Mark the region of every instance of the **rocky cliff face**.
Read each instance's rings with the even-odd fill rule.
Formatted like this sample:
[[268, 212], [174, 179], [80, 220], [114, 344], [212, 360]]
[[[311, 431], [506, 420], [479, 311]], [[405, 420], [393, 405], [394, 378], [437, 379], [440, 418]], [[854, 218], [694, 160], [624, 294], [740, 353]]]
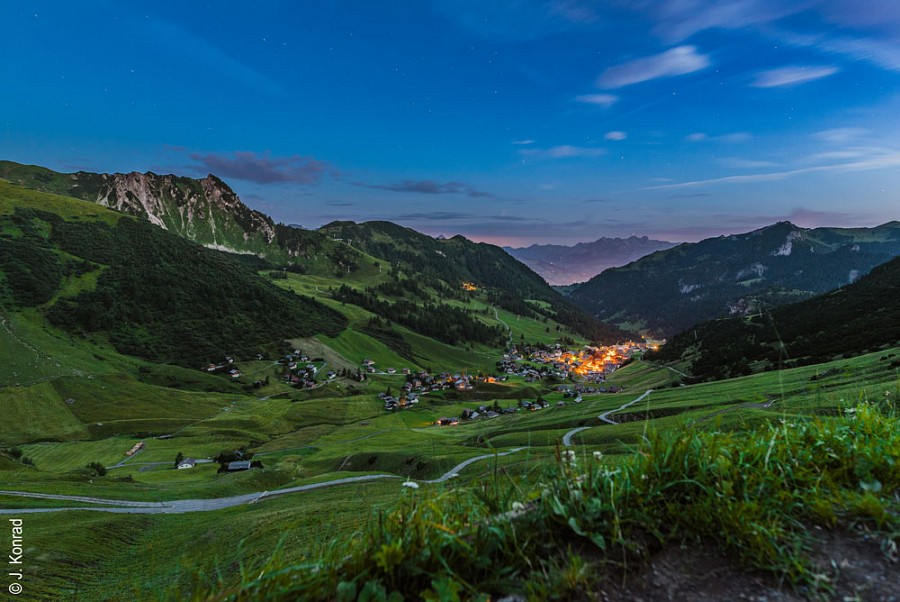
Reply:
[[153, 173], [97, 174], [78, 172], [70, 176], [76, 183], [84, 179], [92, 179], [91, 186], [78, 186], [85, 190], [97, 190], [96, 198], [88, 199], [117, 210], [144, 218], [160, 227], [207, 246], [235, 252], [259, 252], [275, 239], [275, 225], [269, 217], [246, 206], [229, 186], [213, 175], [198, 180], [170, 175], [158, 175]]

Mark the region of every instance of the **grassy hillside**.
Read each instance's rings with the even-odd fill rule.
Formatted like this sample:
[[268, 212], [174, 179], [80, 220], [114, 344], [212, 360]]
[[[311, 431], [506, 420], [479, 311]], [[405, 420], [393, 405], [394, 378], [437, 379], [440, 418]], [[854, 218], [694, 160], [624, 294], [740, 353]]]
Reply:
[[[389, 222], [332, 222], [319, 230], [330, 237], [352, 242], [353, 246], [386, 262], [385, 268], [390, 268], [399, 277], [406, 276], [434, 289], [445, 299], [463, 298], [462, 283], [468, 283], [483, 291], [491, 304], [522, 316], [552, 319], [583, 336], [593, 340], [612, 342], [623, 336], [616, 328], [604, 325], [583, 312], [550, 287], [542, 278], [498, 247], [484, 243], [474, 243], [460, 236], [439, 240]], [[540, 301], [545, 305], [527, 304], [526, 300]]]
[[702, 379], [726, 377], [758, 370], [822, 362], [842, 355], [846, 356], [894, 345], [900, 340], [900, 257], [876, 268], [867, 276], [853, 284], [801, 303], [776, 308], [768, 312], [748, 318], [729, 318], [702, 324], [676, 337], [655, 354], [649, 355], [650, 360], [690, 362], [692, 374]]
[[630, 330], [648, 332], [658, 336], [669, 337], [703, 321], [727, 315], [748, 315], [760, 310], [803, 300], [847, 284], [900, 253], [900, 222], [891, 222], [872, 229], [799, 228], [786, 221], [749, 233], [708, 239], [697, 243], [687, 243], [650, 255], [623, 267], [610, 269], [571, 290], [571, 299], [595, 316]]
[[[84, 218], [84, 202], [37, 193], [2, 182], [0, 189], [6, 211], [0, 217], [0, 271], [0, 302], [9, 309], [37, 308], [52, 324], [77, 335], [103, 335], [119, 352], [154, 360], [194, 366], [230, 354], [249, 355], [263, 349], [272, 350], [287, 338], [324, 333], [336, 335], [346, 324], [342, 316], [312, 300], [283, 291], [228, 256], [191, 243], [140, 220], [106, 217], [113, 212], [96, 208], [103, 219]], [[49, 209], [71, 204], [70, 219], [48, 210], [23, 207], [40, 205], [42, 200]]]

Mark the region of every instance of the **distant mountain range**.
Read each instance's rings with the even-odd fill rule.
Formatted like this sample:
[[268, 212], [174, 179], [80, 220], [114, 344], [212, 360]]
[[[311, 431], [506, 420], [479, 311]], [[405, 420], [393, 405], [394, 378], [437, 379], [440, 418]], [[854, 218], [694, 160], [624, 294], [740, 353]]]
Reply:
[[611, 268], [571, 290], [572, 300], [592, 314], [628, 330], [649, 332], [657, 336], [669, 337], [703, 321], [722, 316], [752, 314], [762, 309], [803, 300], [853, 282], [876, 266], [900, 254], [900, 222], [894, 221], [872, 228], [801, 228], [789, 222], [782, 222], [744, 234], [717, 237], [696, 243], [686, 243], [647, 256], [623, 267]]
[[667, 343], [652, 359], [663, 361], [689, 361], [692, 375], [703, 380], [727, 378], [762, 370], [825, 362], [844, 356], [874, 351], [900, 343], [900, 258], [896, 258], [878, 267], [855, 283], [803, 302], [784, 306], [748, 318], [734, 317], [715, 320], [699, 324]]
[[627, 238], [601, 238], [593, 242], [578, 243], [573, 246], [536, 244], [523, 248], [504, 247], [504, 250], [539, 274], [551, 285], [568, 285], [573, 283], [584, 282], [608, 268], [625, 265], [653, 252], [673, 247], [677, 243], [655, 240], [644, 237], [631, 236]]

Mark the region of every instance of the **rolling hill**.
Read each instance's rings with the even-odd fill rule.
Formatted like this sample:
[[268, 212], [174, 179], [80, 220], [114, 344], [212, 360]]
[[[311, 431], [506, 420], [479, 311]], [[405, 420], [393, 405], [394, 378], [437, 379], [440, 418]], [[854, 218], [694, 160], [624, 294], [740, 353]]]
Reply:
[[485, 243], [475, 243], [461, 236], [455, 236], [449, 239], [437, 239], [390, 222], [376, 221], [358, 224], [353, 222], [341, 221], [324, 225], [319, 231], [334, 239], [341, 239], [370, 255], [381, 259], [394, 269], [410, 273], [428, 283], [444, 283], [435, 285], [450, 294], [462, 285], [485, 293], [489, 302], [516, 314], [544, 320], [551, 319], [592, 340], [612, 342], [624, 336], [619, 330], [591, 317], [552, 288], [537, 274], [496, 246]]
[[748, 233], [714, 238], [695, 243], [688, 243], [654, 253], [623, 267], [610, 269], [571, 290], [571, 299], [593, 315], [629, 330], [649, 332], [657, 336], [669, 337], [705, 320], [728, 315], [747, 315], [761, 309], [798, 301], [832, 290], [851, 282], [900, 253], [900, 222], [893, 221], [874, 228], [847, 229], [831, 228], [804, 229], [785, 221]]
[[895, 345], [900, 341], [900, 257], [873, 269], [871, 273], [852, 284], [802, 302], [778, 307], [751, 317], [732, 317], [705, 322], [675, 337], [649, 358], [664, 361], [688, 362], [693, 375], [701, 379], [718, 379], [746, 374], [759, 370], [819, 363], [842, 357], [847, 357]]
[[[99, 174], [82, 171], [65, 175], [42, 167], [1, 161], [0, 178], [31, 189], [90, 201], [143, 219], [167, 231], [204, 246], [229, 253], [252, 268], [326, 277], [328, 287], [382, 285], [380, 291], [369, 291], [370, 299], [354, 298], [371, 311], [391, 320], [405, 316], [401, 323], [419, 329], [428, 322], [413, 315], [412, 307], [394, 311], [398, 302], [410, 303], [434, 312], [439, 308], [448, 317], [444, 324], [469, 322], [467, 339], [496, 344], [504, 337], [500, 323], [496, 332], [474, 336], [477, 322], [444, 306], [439, 300], [462, 300], [460, 289], [465, 281], [474, 284], [486, 301], [520, 316], [547, 323], [551, 320], [591, 340], [612, 341], [624, 336], [617, 328], [603, 324], [555, 292], [535, 273], [493, 245], [472, 242], [460, 237], [441, 241], [389, 222], [335, 222], [315, 231], [276, 223], [269, 217], [246, 206], [226, 184], [212, 174], [201, 180], [157, 173]], [[380, 277], [362, 276], [377, 264]], [[402, 264], [403, 274], [388, 268]], [[393, 288], [385, 284], [389, 274], [394, 281]], [[447, 336], [447, 340], [460, 340], [458, 336]]]
[[75, 199], [37, 192], [0, 180], [0, 305], [8, 312], [36, 311], [53, 325], [83, 337], [101, 336], [121, 353], [158, 361], [192, 366], [219, 359], [226, 353], [249, 355], [263, 349], [279, 348], [279, 340], [322, 333], [336, 336], [346, 325], [345, 317], [316, 301], [285, 291], [226, 254], [199, 246], [144, 221]]
[[592, 242], [578, 243], [572, 246], [558, 245], [534, 245], [518, 248], [504, 247], [504, 250], [539, 274], [551, 285], [567, 285], [578, 282], [584, 282], [607, 269], [628, 264], [653, 252], [673, 247], [676, 243], [654, 240], [643, 237], [632, 236], [627, 238], [610, 238], [604, 237]]

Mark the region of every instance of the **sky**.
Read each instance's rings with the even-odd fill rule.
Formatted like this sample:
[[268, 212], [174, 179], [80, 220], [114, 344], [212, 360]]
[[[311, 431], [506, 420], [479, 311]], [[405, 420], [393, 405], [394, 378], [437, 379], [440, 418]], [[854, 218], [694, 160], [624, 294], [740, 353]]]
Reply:
[[175, 173], [200, 178], [211, 172], [225, 180], [248, 205], [282, 222], [314, 228], [334, 220], [389, 220], [429, 233], [523, 247], [535, 243], [572, 244], [605, 236], [646, 236], [678, 242], [748, 231], [785, 219], [801, 226], [872, 226], [900, 218], [900, 3], [890, 0], [341, 0], [175, 2], [162, 0], [60, 2], [21, 0], [0, 6], [0, 48], [5, 59], [0, 80], [0, 158], [67, 171]]

